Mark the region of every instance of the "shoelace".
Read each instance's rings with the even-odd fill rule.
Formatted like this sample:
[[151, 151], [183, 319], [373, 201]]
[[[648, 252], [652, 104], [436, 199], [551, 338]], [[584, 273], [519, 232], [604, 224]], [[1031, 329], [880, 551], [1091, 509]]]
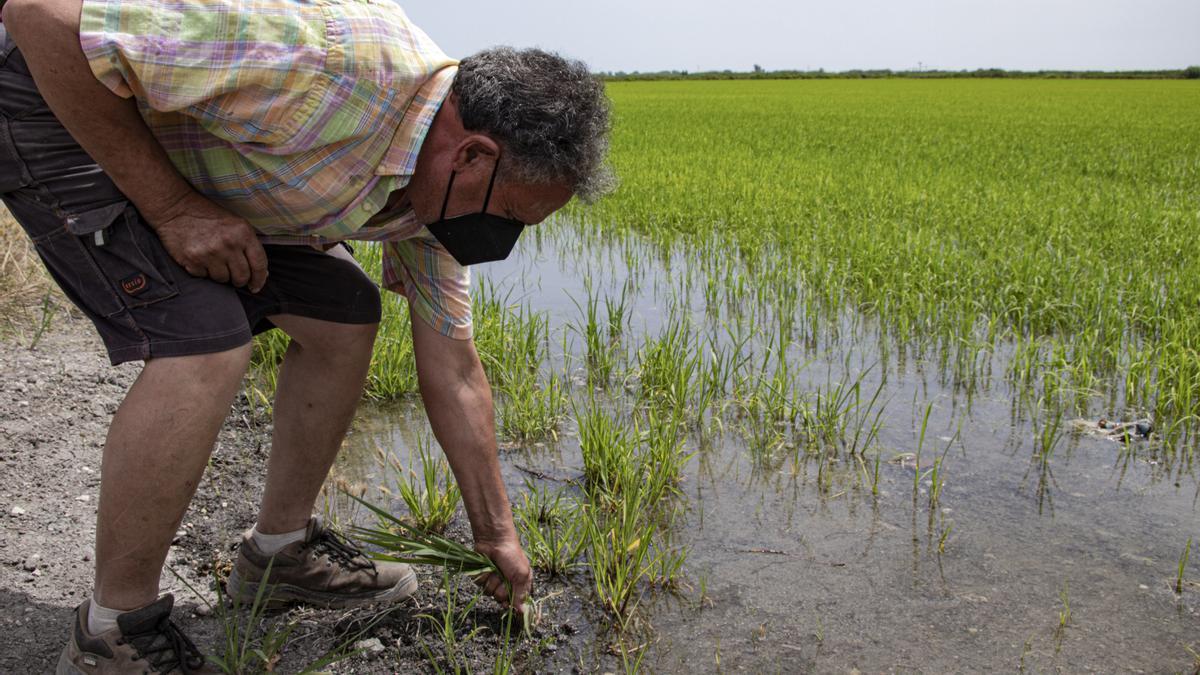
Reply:
[[153, 628], [144, 632], [124, 635], [122, 639], [132, 645], [141, 657], [147, 660], [155, 672], [168, 672], [177, 668], [186, 675], [200, 670], [204, 665], [204, 659], [198, 647], [165, 615]]
[[362, 568], [376, 569], [374, 562], [365, 556], [362, 551], [353, 545], [346, 539], [332, 530], [323, 529], [310, 545], [316, 550], [328, 554], [331, 559]]

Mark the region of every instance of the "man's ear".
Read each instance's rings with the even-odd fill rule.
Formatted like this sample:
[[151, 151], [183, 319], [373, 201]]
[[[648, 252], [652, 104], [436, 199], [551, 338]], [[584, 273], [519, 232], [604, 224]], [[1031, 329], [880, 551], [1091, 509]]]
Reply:
[[453, 169], [458, 173], [463, 173], [470, 170], [484, 170], [491, 171], [500, 154], [500, 148], [497, 142], [485, 134], [471, 133], [462, 139], [456, 147], [453, 159]]

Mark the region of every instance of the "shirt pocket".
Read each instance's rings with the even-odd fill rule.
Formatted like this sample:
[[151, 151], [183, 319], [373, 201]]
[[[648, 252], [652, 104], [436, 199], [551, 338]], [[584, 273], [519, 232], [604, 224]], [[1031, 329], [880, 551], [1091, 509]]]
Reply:
[[104, 207], [66, 216], [66, 230], [78, 242], [77, 252], [83, 257], [79, 262], [95, 269], [118, 302], [109, 302], [104, 315], [109, 316], [123, 310], [141, 307], [176, 296], [179, 292], [174, 275], [179, 268], [169, 257], [157, 236], [144, 222], [135, 208], [127, 202], [122, 201]]

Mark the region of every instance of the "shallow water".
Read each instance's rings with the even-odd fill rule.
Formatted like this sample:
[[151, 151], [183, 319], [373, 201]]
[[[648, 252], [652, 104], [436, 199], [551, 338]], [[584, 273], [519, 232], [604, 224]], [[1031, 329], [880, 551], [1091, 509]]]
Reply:
[[[1149, 451], [1091, 435], [1068, 432], [1054, 453], [1045, 477], [1034, 458], [1034, 426], [1013, 402], [1019, 393], [1000, 377], [987, 379], [968, 396], [926, 358], [897, 345], [886, 365], [879, 365], [879, 332], [869, 319], [841, 313], [788, 351], [812, 386], [862, 373], [870, 391], [884, 375], [885, 422], [876, 445], [884, 459], [917, 449], [918, 428], [927, 403], [932, 405], [922, 470], [947, 447], [941, 505], [930, 513], [925, 479], [914, 498], [912, 463], [881, 463], [878, 496], [853, 465], [837, 465], [828, 491], [818, 488], [815, 462], [755, 461], [736, 431], [687, 444], [696, 454], [685, 474], [686, 511], [678, 524], [678, 540], [690, 549], [686, 569], [693, 590], [677, 595], [648, 592], [642, 606], [651, 628], [643, 667], [657, 673], [752, 669], [774, 673], [803, 670], [964, 672], [1006, 669], [1177, 672], [1196, 667], [1187, 647], [1200, 650], [1200, 585], [1172, 592], [1177, 564], [1187, 539], [1196, 535], [1200, 490], [1194, 472]], [[549, 313], [553, 370], [567, 366], [562, 344], [579, 364], [578, 341], [566, 326], [578, 321], [587, 286], [610, 297], [629, 284], [634, 352], [642, 335], [655, 336], [676, 306], [703, 327], [730, 320], [730, 308], [708, 308], [701, 291], [703, 275], [684, 252], [664, 257], [638, 243], [586, 244], [563, 227], [559, 235], [524, 239], [511, 260], [475, 269], [507, 299]], [[338, 470], [345, 479], [372, 485], [390, 481], [373, 452], [378, 447], [406, 462], [420, 434], [429, 434], [418, 404], [402, 402], [363, 411]], [[514, 497], [527, 477], [520, 466], [557, 476], [578, 476], [583, 463], [569, 421], [559, 442], [504, 453], [505, 478]], [[578, 649], [560, 649], [545, 666], [565, 670], [582, 663], [606, 670], [619, 667], [603, 634], [584, 633]], [[575, 624], [598, 630], [598, 613], [578, 606]], [[1186, 576], [1200, 582], [1200, 551], [1194, 551]], [[992, 372], [1003, 373], [1004, 348], [989, 357]], [[1070, 622], [1059, 629], [1064, 594], [1070, 606]], [[944, 553], [938, 554], [939, 533], [950, 526]], [[1095, 400], [1082, 414], [1100, 415], [1103, 402]], [[699, 599], [702, 579], [709, 601]]]

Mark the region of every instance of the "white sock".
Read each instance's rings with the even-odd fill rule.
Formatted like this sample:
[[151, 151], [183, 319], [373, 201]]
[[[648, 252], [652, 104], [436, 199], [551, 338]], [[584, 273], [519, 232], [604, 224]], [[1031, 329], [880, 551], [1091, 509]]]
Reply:
[[264, 553], [268, 555], [272, 555], [278, 552], [291, 543], [296, 542], [303, 541], [308, 527], [301, 528], [295, 531], [278, 534], [265, 534], [258, 531], [256, 525], [251, 531], [251, 538], [259, 549]]
[[94, 636], [113, 629], [117, 627], [117, 617], [129, 610], [120, 610], [107, 608], [99, 605], [93, 597], [89, 604], [87, 623], [88, 632]]

